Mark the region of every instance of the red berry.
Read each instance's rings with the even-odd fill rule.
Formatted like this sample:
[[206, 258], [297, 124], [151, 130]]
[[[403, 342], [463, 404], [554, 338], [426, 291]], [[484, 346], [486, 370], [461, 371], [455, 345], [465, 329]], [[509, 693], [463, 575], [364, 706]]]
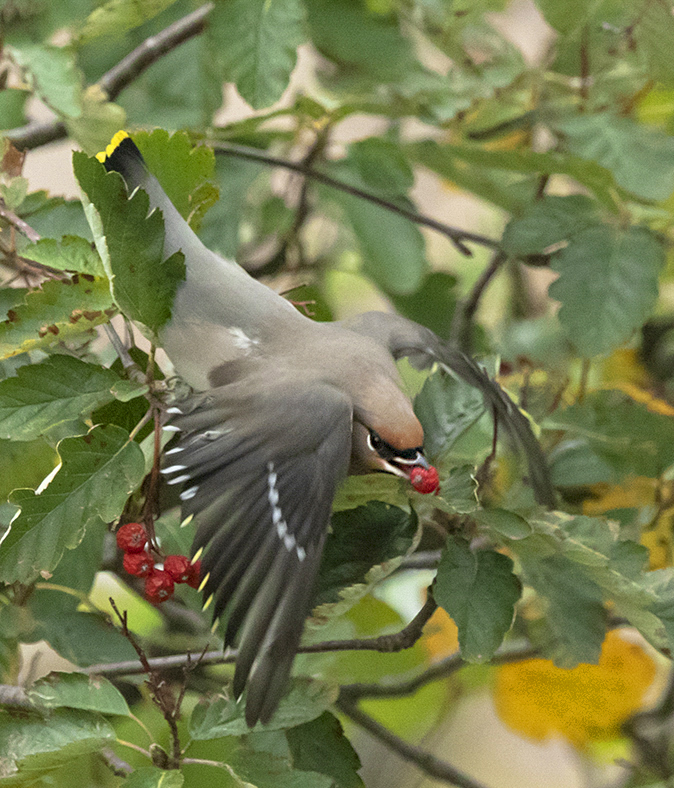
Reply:
[[201, 562], [198, 560], [190, 564], [189, 573], [189, 579], [186, 581], [189, 586], [193, 588], [198, 589], [200, 585], [202, 580], [201, 573]]
[[169, 599], [174, 594], [174, 580], [168, 572], [163, 570], [153, 570], [151, 574], [147, 577], [145, 585], [145, 598], [152, 603], [160, 603]]
[[124, 568], [129, 574], [140, 577], [146, 577], [151, 573], [154, 567], [154, 561], [151, 555], [145, 551], [140, 553], [125, 553], [123, 563]]
[[427, 494], [436, 491], [439, 487], [439, 476], [435, 467], [424, 468], [420, 466], [416, 466], [411, 469], [410, 476], [410, 482], [415, 490], [423, 494]]
[[169, 555], [164, 560], [164, 571], [168, 572], [176, 583], [186, 583], [190, 580], [191, 574], [191, 565], [189, 560], [186, 556], [180, 555]]
[[143, 551], [148, 541], [148, 537], [145, 528], [142, 524], [134, 522], [130, 522], [121, 527], [117, 532], [116, 537], [118, 547], [122, 550], [128, 553], [139, 553]]

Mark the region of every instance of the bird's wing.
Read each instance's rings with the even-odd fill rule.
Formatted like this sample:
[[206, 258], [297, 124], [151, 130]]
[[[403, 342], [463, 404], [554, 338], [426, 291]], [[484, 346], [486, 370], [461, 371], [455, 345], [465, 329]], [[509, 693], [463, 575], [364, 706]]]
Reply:
[[182, 484], [182, 517], [195, 516], [197, 528], [193, 551], [203, 550], [202, 569], [206, 598], [212, 597], [215, 618], [223, 615], [227, 622], [225, 643], [239, 642], [233, 691], [238, 698], [247, 682], [246, 720], [250, 726], [270, 718], [282, 694], [308, 613], [337, 484], [347, 474], [351, 447], [352, 409], [349, 399], [336, 388], [323, 383], [296, 381], [282, 382], [266, 381], [264, 386], [234, 384], [193, 396], [170, 411], [174, 414], [169, 428], [179, 432], [179, 444], [166, 452], [164, 472], [169, 484]]
[[530, 481], [537, 501], [553, 509], [557, 500], [551, 480], [546, 458], [526, 416], [497, 382], [491, 379], [485, 370], [468, 356], [439, 339], [431, 330], [400, 316], [381, 312], [369, 312], [359, 316], [346, 324], [350, 330], [372, 337], [388, 348], [395, 360], [406, 356], [415, 367], [422, 369], [437, 363], [479, 390], [500, 421], [526, 456]]

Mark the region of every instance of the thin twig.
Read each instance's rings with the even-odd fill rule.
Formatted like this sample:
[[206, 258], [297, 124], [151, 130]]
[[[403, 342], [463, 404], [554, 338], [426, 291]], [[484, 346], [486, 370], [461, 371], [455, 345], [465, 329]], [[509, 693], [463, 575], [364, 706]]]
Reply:
[[481, 274], [468, 297], [463, 304], [458, 304], [452, 323], [450, 335], [451, 339], [459, 349], [466, 353], [471, 353], [472, 337], [472, 328], [474, 317], [484, 292], [490, 282], [509, 257], [501, 250], [497, 248], [490, 263]]
[[426, 774], [460, 788], [487, 788], [483, 784], [469, 777], [445, 761], [438, 758], [431, 753], [415, 745], [410, 744], [394, 734], [388, 729], [362, 710], [352, 701], [340, 695], [336, 705], [342, 713], [383, 743], [404, 760], [411, 762]]
[[499, 242], [482, 235], [462, 230], [431, 218], [332, 177], [301, 162], [295, 162], [272, 155], [251, 147], [232, 143], [209, 140], [205, 142], [218, 154], [226, 155], [276, 166], [300, 173], [318, 182], [352, 195], [366, 200], [421, 225], [426, 226], [439, 232], [449, 239], [462, 254], [472, 257], [472, 252], [464, 242], [473, 242], [499, 251]]
[[97, 753], [102, 759], [107, 767], [112, 771], [115, 776], [121, 777], [125, 777], [133, 772], [133, 768], [125, 761], [121, 758], [109, 747], [105, 747]]
[[[399, 632], [374, 638], [337, 640], [324, 641], [298, 648], [298, 653], [318, 653], [331, 651], [366, 650], [388, 653], [410, 648], [418, 640], [425, 625], [437, 607], [436, 603], [429, 593], [425, 604], [411, 622]], [[100, 663], [84, 668], [83, 672], [88, 674], [121, 676], [147, 672], [148, 668], [154, 670], [180, 668], [194, 663], [190, 654], [177, 654], [154, 658], [146, 658], [144, 663], [134, 660], [111, 663]], [[235, 649], [206, 651], [197, 662], [201, 665], [218, 664], [230, 664], [236, 661], [237, 653]]]
[[8, 223], [14, 227], [33, 243], [37, 242], [41, 238], [40, 234], [36, 231], [22, 219], [6, 206], [4, 200], [0, 197], [0, 217], [4, 218]]
[[[447, 678], [466, 666], [466, 661], [456, 652], [434, 664], [413, 678], [401, 681], [388, 683], [358, 683], [342, 686], [339, 694], [353, 701], [363, 698], [390, 698], [411, 695], [427, 684], [435, 681]], [[506, 644], [498, 651], [489, 662], [489, 666], [496, 666], [533, 659], [540, 656], [540, 650], [525, 641]]]
[[[162, 57], [186, 41], [202, 32], [205, 26], [206, 17], [214, 7], [213, 3], [209, 2], [146, 40], [101, 77], [97, 84], [112, 101], [144, 71]], [[5, 132], [4, 135], [20, 150], [32, 149], [63, 138], [67, 136], [66, 125], [61, 121], [55, 120], [47, 122], [32, 122], [22, 127]]]

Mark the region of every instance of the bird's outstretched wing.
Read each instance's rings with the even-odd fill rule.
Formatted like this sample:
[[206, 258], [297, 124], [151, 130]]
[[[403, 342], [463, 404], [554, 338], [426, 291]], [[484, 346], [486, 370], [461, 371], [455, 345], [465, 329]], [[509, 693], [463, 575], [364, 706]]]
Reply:
[[226, 619], [225, 644], [239, 643], [233, 690], [238, 698], [247, 684], [246, 719], [249, 726], [269, 720], [283, 692], [310, 607], [336, 486], [347, 473], [350, 458], [352, 413], [350, 400], [337, 389], [326, 384], [297, 382], [275, 383], [268, 380], [264, 386], [234, 384], [198, 394], [170, 409], [172, 419], [168, 429], [178, 431], [179, 443], [165, 453], [163, 472], [169, 484], [182, 484], [182, 517], [195, 516], [197, 528], [193, 551], [203, 551], [202, 568], [206, 598], [212, 597], [214, 616]]
[[527, 418], [504, 390], [471, 358], [441, 340], [432, 331], [401, 316], [379, 312], [368, 312], [348, 322], [347, 327], [356, 332], [372, 337], [387, 347], [395, 359], [407, 357], [415, 367], [422, 369], [437, 363], [479, 390], [499, 420], [525, 455], [528, 466], [530, 482], [537, 501], [546, 506], [553, 508], [556, 502], [556, 497], [545, 456]]

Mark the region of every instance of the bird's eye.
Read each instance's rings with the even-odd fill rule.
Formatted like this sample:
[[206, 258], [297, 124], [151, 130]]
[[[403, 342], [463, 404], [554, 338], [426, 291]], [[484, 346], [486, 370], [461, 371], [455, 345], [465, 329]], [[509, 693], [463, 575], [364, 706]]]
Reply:
[[379, 454], [387, 445], [379, 436], [376, 432], [370, 430], [368, 437], [368, 443], [371, 449]]

